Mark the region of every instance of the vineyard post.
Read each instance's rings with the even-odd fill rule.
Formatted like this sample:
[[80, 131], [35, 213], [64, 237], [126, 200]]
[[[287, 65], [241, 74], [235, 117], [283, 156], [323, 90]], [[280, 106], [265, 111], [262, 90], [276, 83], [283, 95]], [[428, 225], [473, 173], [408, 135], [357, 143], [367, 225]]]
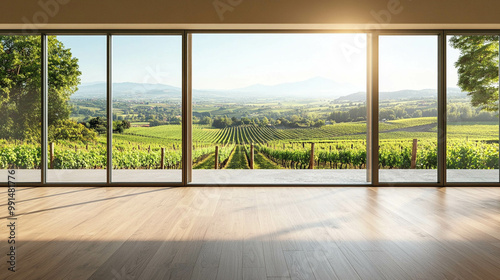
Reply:
[[165, 148], [161, 148], [161, 162], [160, 160], [161, 164], [161, 169], [164, 169], [164, 160], [165, 152]]
[[86, 145], [86, 149], [88, 152], [88, 142]]
[[216, 146], [215, 149], [215, 169], [218, 169], [219, 165], [218, 167], [219, 151], [219, 146]]
[[413, 139], [412, 151], [411, 160], [411, 169], [415, 169], [416, 167], [416, 160], [417, 148], [417, 144], [418, 140], [417, 139]]
[[250, 169], [254, 169], [254, 147], [253, 142], [250, 147]]
[[75, 154], [78, 150], [78, 149], [76, 145], [75, 144], [74, 150], [75, 148]]
[[314, 148], [315, 144], [313, 143], [311, 143], [311, 149], [310, 162], [309, 169], [314, 169]]
[[54, 142], [50, 143], [50, 169], [53, 169], [54, 167], [54, 143], [52, 143]]

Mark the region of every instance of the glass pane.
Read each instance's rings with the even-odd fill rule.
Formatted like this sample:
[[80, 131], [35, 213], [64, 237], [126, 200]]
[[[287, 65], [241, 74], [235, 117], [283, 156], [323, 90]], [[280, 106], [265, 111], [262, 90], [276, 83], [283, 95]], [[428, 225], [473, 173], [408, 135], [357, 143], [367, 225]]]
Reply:
[[49, 97], [48, 110], [48, 138], [49, 168], [47, 176], [47, 182], [106, 182], [107, 151], [106, 146], [106, 116], [106, 36], [48, 36], [49, 69], [48, 90]]
[[379, 73], [380, 77], [379, 90], [379, 147], [379, 182], [437, 182], [437, 87], [438, 83], [437, 36], [380, 36], [379, 43]]
[[260, 183], [277, 184], [298, 183], [339, 184], [367, 182], [366, 157], [366, 34], [194, 34], [193, 42], [193, 183]]
[[40, 182], [41, 178], [41, 60], [41, 38], [37, 36], [0, 36], [0, 182], [7, 182], [7, 169], [16, 169], [16, 182]]
[[182, 36], [113, 36], [113, 173], [112, 182], [182, 182], [181, 162], [182, 156], [182, 129], [181, 124], [182, 106]]
[[498, 50], [498, 36], [448, 36], [447, 59], [447, 119], [448, 123], [447, 130], [447, 182], [499, 182], [499, 147], [498, 88], [499, 82], [498, 75], [499, 71], [498, 66], [499, 61]]

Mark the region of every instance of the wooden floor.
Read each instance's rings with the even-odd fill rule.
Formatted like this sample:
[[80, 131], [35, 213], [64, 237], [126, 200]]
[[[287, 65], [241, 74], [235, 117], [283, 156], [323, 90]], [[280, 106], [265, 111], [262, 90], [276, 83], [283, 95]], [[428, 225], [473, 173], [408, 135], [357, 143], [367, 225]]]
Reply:
[[320, 188], [314, 187], [282, 188], [224, 188], [18, 188], [17, 220], [17, 272], [9, 273], [6, 267], [7, 239], [7, 197], [5, 187], [0, 192], [1, 211], [0, 248], [1, 261], [0, 279], [199, 279], [208, 280], [269, 279], [500, 279], [500, 188]]

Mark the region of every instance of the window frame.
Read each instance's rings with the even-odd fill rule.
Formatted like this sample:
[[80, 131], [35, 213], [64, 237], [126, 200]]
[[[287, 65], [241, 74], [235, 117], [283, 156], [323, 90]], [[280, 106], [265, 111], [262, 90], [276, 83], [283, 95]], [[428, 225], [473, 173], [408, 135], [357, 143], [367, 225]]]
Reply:
[[[46, 187], [69, 186], [101, 186], [110, 187], [115, 186], [138, 187], [211, 186], [211, 185], [190, 183], [191, 179], [192, 163], [191, 149], [192, 145], [192, 93], [191, 68], [192, 64], [191, 47], [192, 35], [203, 33], [233, 33], [237, 34], [268, 33], [323, 33], [327, 34], [336, 33], [362, 33], [367, 35], [367, 113], [371, 123], [367, 123], [367, 150], [368, 160], [367, 175], [371, 179], [370, 183], [360, 185], [332, 184], [326, 183], [319, 186], [380, 187], [388, 186], [423, 187], [471, 186], [500, 186], [500, 182], [447, 182], [446, 177], [446, 107], [446, 53], [447, 43], [446, 39], [448, 35], [500, 35], [500, 30], [493, 30], [483, 29], [473, 30], [409, 29], [394, 30], [366, 29], [362, 30], [350, 29], [338, 30], [324, 29], [267, 29], [263, 30], [255, 29], [242, 30], [234, 29], [225, 30], [209, 29], [168, 29], [164, 30], [148, 29], [116, 29], [112, 30], [90, 29], [86, 30], [82, 29], [47, 29], [30, 32], [23, 30], [12, 29], [8, 30], [0, 30], [0, 35], [33, 35], [40, 36], [42, 47], [42, 83], [41, 87], [42, 97], [42, 163], [41, 182], [27, 183], [17, 183], [18, 186], [42, 186]], [[47, 182], [47, 119], [48, 115], [47, 98], [47, 38], [50, 35], [107, 35], [107, 102], [108, 126], [113, 123], [110, 117], [112, 115], [111, 68], [112, 48], [111, 41], [113, 35], [182, 35], [182, 155], [182, 182], [171, 183], [149, 182], [112, 182], [111, 178], [112, 168], [112, 134], [108, 128], [107, 143], [107, 181], [103, 183], [69, 183]], [[372, 120], [378, 120], [379, 92], [378, 86], [379, 78], [378, 68], [379, 64], [379, 36], [387, 35], [438, 35], [438, 41], [438, 144], [438, 179], [436, 183], [415, 182], [409, 183], [380, 183], [378, 173], [378, 135], [379, 131], [378, 122]], [[268, 185], [257, 184], [261, 186], [304, 186], [304, 184], [276, 184]], [[226, 186], [257, 186], [253, 184], [229, 184]], [[0, 187], [7, 186], [6, 182], [0, 183]]]

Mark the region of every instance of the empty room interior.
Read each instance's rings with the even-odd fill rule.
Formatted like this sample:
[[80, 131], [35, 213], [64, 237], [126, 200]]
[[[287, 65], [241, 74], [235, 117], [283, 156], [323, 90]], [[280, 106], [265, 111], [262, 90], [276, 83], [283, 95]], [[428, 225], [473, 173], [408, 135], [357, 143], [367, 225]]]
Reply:
[[42, 0], [38, 1], [3, 1], [0, 33], [0, 279], [116, 279], [228, 280], [359, 279], [500, 279], [500, 151], [499, 147], [500, 1], [432, 0], [199, 0], [195, 1], [173, 0]]

